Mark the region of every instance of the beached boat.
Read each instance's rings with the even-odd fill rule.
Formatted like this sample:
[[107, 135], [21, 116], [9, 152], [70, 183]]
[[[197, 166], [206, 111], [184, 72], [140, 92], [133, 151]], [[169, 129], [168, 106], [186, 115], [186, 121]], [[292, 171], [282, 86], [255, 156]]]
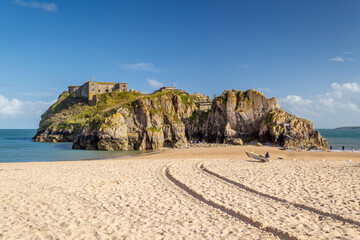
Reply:
[[257, 160], [259, 160], [263, 162], [267, 162], [270, 160], [261, 155], [253, 152], [247, 151], [245, 151], [248, 156]]

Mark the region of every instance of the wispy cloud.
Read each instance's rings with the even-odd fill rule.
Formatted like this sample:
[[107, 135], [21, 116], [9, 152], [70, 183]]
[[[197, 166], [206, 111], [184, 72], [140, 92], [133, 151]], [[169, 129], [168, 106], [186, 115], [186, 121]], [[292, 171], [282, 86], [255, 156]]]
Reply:
[[147, 79], [147, 81], [150, 85], [151, 87], [157, 89], [155, 88], [160, 88], [164, 86], [165, 85], [161, 82], [154, 79]]
[[339, 56], [333, 58], [327, 59], [331, 61], [344, 62], [345, 61], [343, 57]]
[[328, 59], [330, 61], [342, 62], [349, 61], [354, 61], [354, 59], [352, 58], [344, 58], [341, 56], [336, 56], [336, 57]]
[[350, 51], [345, 51], [344, 54], [348, 54], [349, 55], [353, 53]]
[[28, 7], [41, 9], [45, 11], [54, 12], [56, 12], [58, 9], [56, 4], [54, 3], [41, 2], [33, 1], [32, 1], [14, 0], [13, 3], [14, 4], [24, 7]]
[[38, 101], [34, 102], [30, 101], [21, 101], [15, 98], [13, 99], [9, 99], [1, 95], [0, 96], [0, 119], [9, 118], [27, 117], [31, 117], [31, 116], [40, 118], [41, 114], [45, 112], [45, 111], [49, 106], [55, 102], [55, 101], [56, 100], [47, 102], [45, 101]]
[[157, 72], [158, 70], [153, 63], [141, 63], [127, 64], [117, 63], [118, 66], [122, 69], [128, 71], [142, 71], [153, 72]]

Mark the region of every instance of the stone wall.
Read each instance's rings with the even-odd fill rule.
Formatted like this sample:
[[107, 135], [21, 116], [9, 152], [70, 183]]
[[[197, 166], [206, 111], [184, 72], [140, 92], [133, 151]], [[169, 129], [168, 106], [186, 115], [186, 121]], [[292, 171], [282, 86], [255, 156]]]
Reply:
[[72, 96], [76, 98], [80, 98], [83, 97], [88, 99], [89, 103], [93, 103], [92, 104], [96, 103], [96, 96], [101, 94], [114, 92], [112, 91], [116, 90], [123, 91], [127, 91], [128, 87], [128, 83], [116, 83], [100, 82], [96, 82], [91, 81], [87, 82], [81, 86], [69, 86], [68, 88], [69, 92]]
[[80, 95], [80, 91], [78, 91], [80, 87], [81, 86], [70, 86], [68, 87], [68, 91], [72, 96], [73, 97], [81, 97]]

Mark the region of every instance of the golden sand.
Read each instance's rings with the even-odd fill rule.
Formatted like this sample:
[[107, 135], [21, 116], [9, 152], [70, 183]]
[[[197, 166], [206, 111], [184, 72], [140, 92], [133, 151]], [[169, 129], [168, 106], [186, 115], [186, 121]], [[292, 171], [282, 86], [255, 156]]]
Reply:
[[[273, 147], [240, 146], [236, 147], [177, 149], [166, 150], [158, 154], [142, 156], [127, 159], [88, 161], [36, 163], [0, 163], [0, 239], [112, 239], [293, 239], [360, 239], [360, 153], [340, 152], [297, 152], [283, 151]], [[247, 157], [244, 150], [254, 151], [261, 154], [270, 153], [270, 163], [261, 163]]]

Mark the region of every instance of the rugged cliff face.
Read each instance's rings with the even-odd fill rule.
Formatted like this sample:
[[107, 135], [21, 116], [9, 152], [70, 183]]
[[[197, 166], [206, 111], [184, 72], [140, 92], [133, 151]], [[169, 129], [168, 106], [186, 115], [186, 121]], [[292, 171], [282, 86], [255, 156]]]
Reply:
[[287, 148], [328, 149], [327, 141], [313, 128], [312, 122], [293, 116], [280, 109], [276, 98], [268, 99], [261, 93], [254, 90], [242, 91], [232, 90], [225, 92], [211, 102], [209, 98], [198, 93], [191, 95], [182, 91], [173, 91], [163, 92], [147, 95], [136, 92], [116, 92], [101, 95], [98, 103], [94, 106], [89, 106], [85, 100], [72, 98], [66, 91], [61, 95], [56, 103], [43, 114], [39, 129], [33, 140], [38, 141], [73, 141], [73, 148], [101, 150], [131, 150], [158, 149], [164, 146], [173, 147], [182, 147], [190, 141], [203, 141], [213, 143], [224, 143], [241, 144], [245, 142], [256, 141], [267, 142]]
[[233, 90], [224, 92], [221, 96], [217, 97], [213, 100], [211, 110], [204, 112], [198, 112], [197, 117], [193, 123], [187, 125], [187, 135], [189, 138], [202, 139], [209, 142], [226, 143], [231, 143], [235, 144], [240, 141], [249, 142], [255, 140], [265, 143], [271, 143], [274, 145], [282, 146], [287, 149], [328, 149], [328, 144], [326, 139], [322, 137], [320, 133], [313, 128], [313, 124], [308, 120], [295, 117], [281, 109], [276, 98], [268, 99], [260, 92], [254, 90], [242, 91]]
[[[37, 133], [33, 139], [38, 142], [73, 142], [81, 131], [84, 126], [82, 122], [73, 120], [77, 114], [85, 109], [87, 105], [88, 105], [86, 101], [82, 99], [72, 98], [69, 93], [65, 91], [59, 97], [56, 103], [53, 104], [41, 117], [41, 119]], [[68, 123], [72, 121], [72, 124]]]
[[188, 93], [179, 91], [173, 91], [171, 92], [162, 92], [150, 95], [133, 92], [116, 92], [102, 95], [99, 102], [94, 106], [90, 106], [83, 100], [72, 99], [66, 91], [60, 96], [58, 101], [52, 106], [47, 111], [42, 117], [38, 131], [34, 139], [36, 141], [74, 141], [73, 147], [81, 149], [108, 150], [131, 150], [158, 149], [164, 146], [175, 147], [179, 147], [187, 143], [187, 139], [185, 136], [185, 126], [184, 122], [199, 108], [196, 103], [208, 98], [199, 94], [189, 95]]
[[263, 94], [254, 90], [242, 91], [233, 90], [224, 92], [221, 96], [217, 97], [213, 100], [211, 109], [207, 112], [199, 113], [199, 117], [195, 123], [188, 126], [188, 136], [195, 136], [213, 142], [222, 143], [225, 141], [230, 141], [234, 138], [240, 138], [246, 142], [258, 139], [259, 135], [258, 134], [262, 120], [268, 115], [271, 110], [279, 108], [278, 102], [275, 98], [267, 100]]
[[283, 110], [278, 108], [279, 109], [273, 109], [268, 115], [261, 123], [259, 130], [259, 136], [262, 141], [266, 140], [282, 146], [287, 149], [321, 149], [326, 150], [329, 148], [327, 140], [321, 136], [321, 135], [318, 131], [314, 130], [312, 122], [305, 119], [298, 118], [295, 116], [288, 113]]

